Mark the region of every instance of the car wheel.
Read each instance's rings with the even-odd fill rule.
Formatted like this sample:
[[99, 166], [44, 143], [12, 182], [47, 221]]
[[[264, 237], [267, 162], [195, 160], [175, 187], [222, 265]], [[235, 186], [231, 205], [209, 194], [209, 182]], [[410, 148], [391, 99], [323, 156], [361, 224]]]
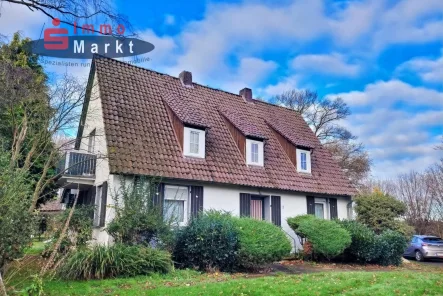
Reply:
[[417, 250], [415, 253], [415, 257], [416, 261], [420, 262], [424, 261], [424, 257], [421, 251]]

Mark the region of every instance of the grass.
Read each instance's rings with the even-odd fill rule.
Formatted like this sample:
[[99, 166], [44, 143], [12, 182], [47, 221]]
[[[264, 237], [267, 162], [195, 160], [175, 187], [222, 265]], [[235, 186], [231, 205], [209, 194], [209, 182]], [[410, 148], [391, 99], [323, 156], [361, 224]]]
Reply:
[[37, 255], [43, 252], [45, 248], [45, 243], [42, 241], [33, 241], [32, 245], [24, 250], [24, 253], [28, 255]]
[[181, 295], [313, 295], [410, 295], [441, 295], [443, 291], [443, 274], [439, 272], [429, 273], [404, 271], [386, 272], [330, 272], [299, 275], [282, 275], [250, 278], [237, 274], [200, 274], [193, 271], [177, 271], [165, 276], [156, 275], [149, 277], [137, 277], [125, 279], [114, 279], [98, 281], [51, 281], [45, 283], [45, 292], [49, 295]]

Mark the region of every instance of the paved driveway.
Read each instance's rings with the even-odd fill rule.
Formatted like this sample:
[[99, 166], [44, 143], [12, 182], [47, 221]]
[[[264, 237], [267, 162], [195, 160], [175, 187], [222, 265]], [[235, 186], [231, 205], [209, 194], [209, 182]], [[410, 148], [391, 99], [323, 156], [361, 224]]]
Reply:
[[433, 266], [441, 268], [443, 268], [443, 259], [429, 259], [423, 262], [417, 262], [417, 263], [426, 265]]

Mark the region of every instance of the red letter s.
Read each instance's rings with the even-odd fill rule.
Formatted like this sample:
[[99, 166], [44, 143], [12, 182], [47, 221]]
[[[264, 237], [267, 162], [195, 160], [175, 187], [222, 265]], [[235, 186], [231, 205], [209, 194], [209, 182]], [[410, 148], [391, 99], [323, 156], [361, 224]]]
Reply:
[[[50, 36], [53, 34], [68, 34], [68, 30], [66, 29], [59, 29], [53, 28], [51, 29], [45, 29], [44, 32], [44, 48], [50, 50], [64, 50], [68, 49], [68, 37], [66, 36]], [[52, 43], [47, 43], [50, 42]]]

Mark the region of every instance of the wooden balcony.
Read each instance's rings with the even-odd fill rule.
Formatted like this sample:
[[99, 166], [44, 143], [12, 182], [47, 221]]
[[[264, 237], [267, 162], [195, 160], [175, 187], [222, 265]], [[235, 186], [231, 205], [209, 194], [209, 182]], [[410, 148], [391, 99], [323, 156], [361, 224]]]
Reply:
[[77, 189], [84, 190], [88, 188], [94, 184], [95, 178], [97, 155], [89, 153], [81, 152], [77, 150], [72, 150], [65, 153], [61, 159], [57, 167], [57, 174], [60, 174], [60, 178], [58, 179], [57, 184], [62, 187], [68, 189]]

